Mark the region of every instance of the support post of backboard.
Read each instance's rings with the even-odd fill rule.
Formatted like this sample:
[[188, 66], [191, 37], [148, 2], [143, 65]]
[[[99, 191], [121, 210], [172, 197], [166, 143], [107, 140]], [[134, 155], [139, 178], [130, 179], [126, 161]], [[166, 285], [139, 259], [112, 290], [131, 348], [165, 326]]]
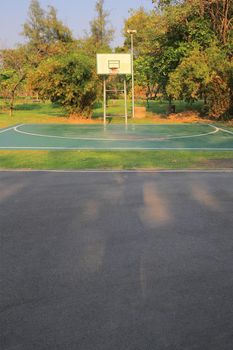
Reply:
[[135, 116], [135, 102], [134, 85], [134, 42], [133, 35], [131, 32], [131, 58], [132, 80], [132, 117], [134, 120]]
[[134, 34], [138, 33], [137, 32], [137, 30], [133, 29], [129, 29], [128, 28], [127, 33], [130, 34], [131, 40], [131, 64], [132, 82], [132, 118], [136, 117], [135, 116], [135, 100], [134, 83]]
[[124, 78], [124, 94], [125, 110], [125, 123], [127, 126], [128, 122], [128, 118], [127, 105], [127, 88], [126, 79], [126, 75]]
[[[103, 117], [104, 125], [106, 125], [106, 121], [109, 116], [107, 116], [107, 92], [110, 92], [107, 89], [107, 78], [109, 75], [114, 76], [121, 75], [125, 75], [124, 76], [132, 74], [132, 66], [131, 61], [133, 56], [127, 53], [115, 54], [97, 54], [97, 74], [103, 76]], [[125, 123], [127, 124], [128, 120], [127, 101], [127, 95], [126, 76], [125, 78], [124, 86], [125, 108]]]
[[104, 75], [103, 82], [103, 89], [104, 99], [103, 103], [104, 101], [103, 105], [104, 104], [103, 108], [104, 114], [104, 125], [106, 125], [106, 78]]

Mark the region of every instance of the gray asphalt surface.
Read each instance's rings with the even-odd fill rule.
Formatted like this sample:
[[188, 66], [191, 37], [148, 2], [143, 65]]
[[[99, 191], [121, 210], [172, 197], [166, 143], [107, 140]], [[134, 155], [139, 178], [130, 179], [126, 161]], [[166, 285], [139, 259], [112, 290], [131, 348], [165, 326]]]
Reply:
[[159, 173], [155, 174], [129, 173], [92, 173], [2, 172], [0, 176], [1, 290], [1, 349], [8, 350], [197, 350], [233, 350], [233, 173]]

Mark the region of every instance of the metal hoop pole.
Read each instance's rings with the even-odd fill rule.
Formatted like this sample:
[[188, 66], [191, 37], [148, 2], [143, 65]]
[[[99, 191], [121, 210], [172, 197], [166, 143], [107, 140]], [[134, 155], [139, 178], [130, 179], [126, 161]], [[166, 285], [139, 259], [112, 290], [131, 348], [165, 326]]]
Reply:
[[103, 88], [104, 100], [104, 107], [103, 105], [104, 109], [104, 125], [106, 125], [106, 78], [104, 75], [103, 86], [104, 84]]
[[135, 98], [134, 94], [135, 96], [134, 89], [134, 42], [133, 33], [131, 33], [131, 63], [132, 69], [131, 67], [132, 71], [132, 118], [136, 117], [135, 116]]
[[124, 100], [125, 104], [125, 123], [127, 126], [128, 122], [128, 118], [127, 105], [127, 90], [126, 77], [124, 77], [124, 98], [125, 102]]

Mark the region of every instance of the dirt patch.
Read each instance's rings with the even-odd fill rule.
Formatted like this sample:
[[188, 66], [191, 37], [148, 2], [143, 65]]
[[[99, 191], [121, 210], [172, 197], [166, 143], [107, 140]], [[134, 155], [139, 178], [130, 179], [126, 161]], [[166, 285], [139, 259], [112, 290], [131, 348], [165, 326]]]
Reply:
[[226, 159], [213, 159], [205, 160], [198, 162], [198, 166], [200, 165], [202, 167], [214, 169], [222, 169], [224, 168], [233, 169], [233, 156], [232, 154], [232, 158]]
[[198, 112], [190, 111], [184, 111], [186, 112], [170, 114], [168, 117], [169, 120], [174, 121], [179, 120], [179, 121], [192, 123], [193, 122], [197, 122], [201, 120], [203, 120], [203, 118], [201, 118]]
[[[153, 121], [157, 123], [193, 123], [198, 122], [202, 123], [204, 122], [209, 123], [214, 122], [209, 119], [200, 117], [199, 113], [195, 111], [188, 111], [166, 115], [147, 113], [146, 112], [146, 108], [144, 107], [135, 107], [135, 119], [153, 118]], [[98, 124], [98, 123], [102, 124], [102, 118], [93, 119], [89, 117], [89, 118], [83, 116], [79, 116], [75, 115], [76, 116], [71, 116], [66, 119], [66, 122], [73, 124]]]
[[168, 115], [152, 114], [153, 119], [157, 122], [176, 123], [190, 123], [201, 122], [201, 123], [205, 122], [210, 123], [211, 121], [210, 119], [201, 117], [199, 113], [195, 111], [183, 111], [185, 112], [177, 113], [173, 113]]
[[142, 119], [146, 117], [146, 107], [135, 107], [135, 118], [139, 119], [143, 118]]
[[101, 124], [103, 123], [102, 119], [92, 119], [91, 117], [81, 116], [70, 116], [66, 118], [66, 123], [75, 124]]

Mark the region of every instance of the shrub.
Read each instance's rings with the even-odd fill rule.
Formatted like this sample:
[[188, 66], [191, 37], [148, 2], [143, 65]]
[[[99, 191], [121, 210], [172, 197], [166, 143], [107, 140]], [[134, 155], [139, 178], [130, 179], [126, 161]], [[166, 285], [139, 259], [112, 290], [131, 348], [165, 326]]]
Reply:
[[209, 108], [209, 112], [208, 114], [212, 117], [218, 118], [222, 116], [226, 116], [229, 112], [231, 108], [231, 100], [230, 89], [227, 83], [227, 81], [224, 81], [222, 77], [221, 77], [217, 75], [212, 77], [211, 81], [208, 86], [207, 99], [207, 104]]
[[80, 55], [76, 53], [70, 53], [65, 55], [55, 56], [44, 61], [39, 66], [35, 71], [31, 73], [30, 79], [30, 83], [35, 91], [37, 91], [42, 99], [47, 99], [58, 103], [66, 109], [69, 114], [73, 116], [78, 115], [84, 115], [89, 116], [91, 113], [92, 107], [96, 99], [96, 79], [92, 60], [87, 56], [83, 54]]

